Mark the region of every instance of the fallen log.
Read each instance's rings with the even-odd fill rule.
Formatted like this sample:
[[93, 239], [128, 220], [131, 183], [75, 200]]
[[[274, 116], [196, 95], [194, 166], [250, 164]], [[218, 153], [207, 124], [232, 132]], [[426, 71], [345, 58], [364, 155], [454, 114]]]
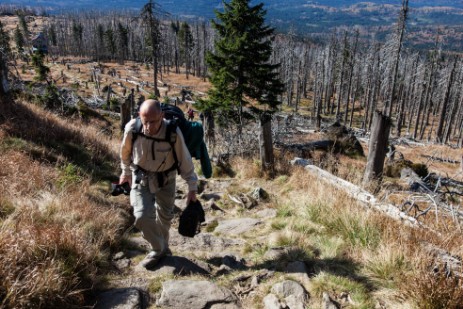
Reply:
[[374, 195], [361, 188], [318, 167], [314, 165], [307, 165], [305, 168], [309, 173], [337, 188], [345, 192], [349, 196], [359, 201], [363, 205], [377, 210], [396, 220], [403, 222], [408, 225], [416, 227], [426, 227], [414, 218], [409, 216], [391, 204], [384, 204], [378, 201]]
[[[423, 228], [434, 232], [441, 237], [441, 234], [433, 230], [400, 210], [392, 204], [384, 204], [378, 201], [372, 194], [353, 184], [313, 165], [307, 165], [305, 168], [310, 174], [344, 192], [349, 196], [360, 202], [360, 204], [370, 209], [371, 208], [380, 212], [395, 220], [399, 221], [408, 226], [415, 228]], [[452, 255], [446, 251], [422, 240], [421, 245], [424, 251], [431, 253], [435, 257], [437, 262], [444, 265], [443, 271], [450, 273], [460, 278], [463, 276], [461, 270], [462, 264], [460, 258]]]
[[295, 150], [300, 151], [324, 150], [326, 151], [330, 150], [330, 148], [334, 146], [335, 142], [331, 140], [319, 140], [321, 141], [316, 141], [307, 143], [303, 143], [287, 144], [281, 142], [275, 141], [276, 146], [277, 146], [286, 150], [290, 150], [295, 151]]
[[460, 164], [461, 162], [457, 160], [455, 160], [448, 158], [443, 158], [427, 155], [423, 155], [423, 154], [420, 156], [429, 159], [431, 161], [441, 162], [455, 164]]
[[409, 186], [410, 190], [415, 192], [432, 193], [432, 191], [422, 179], [410, 168], [402, 168], [400, 175], [401, 173], [400, 179], [406, 181]]

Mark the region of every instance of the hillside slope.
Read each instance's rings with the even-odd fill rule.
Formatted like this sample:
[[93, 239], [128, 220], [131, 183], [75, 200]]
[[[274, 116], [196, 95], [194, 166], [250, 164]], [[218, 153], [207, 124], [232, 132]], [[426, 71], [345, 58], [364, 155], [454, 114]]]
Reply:
[[128, 214], [126, 205], [107, 200], [107, 186], [115, 167], [117, 153], [111, 142], [112, 138], [101, 133], [101, 123], [85, 123], [79, 119], [62, 118], [30, 103], [7, 99], [0, 102], [0, 270], [0, 306], [8, 308], [31, 307], [40, 308], [80, 306], [85, 304], [87, 291], [99, 280], [101, 273], [105, 273], [105, 265], [109, 249], [118, 243], [120, 234], [128, 223]]
[[[214, 179], [201, 181], [202, 191], [200, 197], [206, 211], [207, 221], [200, 234], [192, 238], [181, 237], [176, 231], [177, 222], [172, 225], [170, 246], [174, 255], [165, 257], [155, 268], [146, 271], [137, 265], [146, 253], [149, 247], [137, 231], [127, 229], [130, 223], [130, 212], [126, 196], [112, 197], [108, 195], [109, 181], [117, 176], [117, 152], [120, 136], [111, 130], [111, 121], [102, 117], [83, 118], [67, 115], [59, 116], [29, 102], [8, 100], [1, 103], [0, 128], [0, 218], [0, 275], [3, 279], [0, 286], [0, 301], [3, 307], [77, 307], [96, 304], [101, 308], [134, 302], [142, 308], [257, 308], [284, 308], [283, 304], [325, 309], [329, 305], [346, 308], [458, 308], [463, 300], [463, 291], [458, 277], [447, 277], [423, 242], [461, 257], [461, 233], [441, 218], [436, 223], [433, 215], [425, 216], [419, 220], [438, 232], [407, 227], [362, 204], [299, 167], [288, 165], [285, 158], [280, 159], [280, 175], [271, 180], [259, 173], [259, 164], [254, 161], [237, 158], [230, 160], [231, 176], [216, 166]], [[359, 160], [325, 155], [324, 165], [356, 183], [363, 163]], [[180, 181], [176, 204], [177, 216], [185, 204], [184, 187]]]

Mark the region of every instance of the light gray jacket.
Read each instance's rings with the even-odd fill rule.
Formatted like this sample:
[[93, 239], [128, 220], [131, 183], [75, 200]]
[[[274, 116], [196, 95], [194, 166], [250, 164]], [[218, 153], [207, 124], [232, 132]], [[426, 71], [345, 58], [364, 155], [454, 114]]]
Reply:
[[[122, 175], [132, 175], [132, 172], [135, 171], [137, 165], [150, 172], [160, 172], [168, 170], [176, 163], [171, 148], [171, 144], [167, 142], [154, 141], [141, 135], [137, 137], [132, 148], [133, 131], [136, 123], [136, 119], [132, 119], [125, 127], [123, 138], [120, 151]], [[194, 170], [194, 166], [189, 152], [185, 144], [183, 136], [179, 128], [176, 129], [177, 137], [174, 145], [176, 154], [178, 159], [178, 166], [181, 177], [187, 182], [189, 191], [197, 191], [197, 182], [198, 178]], [[160, 130], [156, 135], [150, 137], [161, 139], [166, 139], [167, 120], [163, 120]], [[143, 128], [141, 133], [146, 134]]]

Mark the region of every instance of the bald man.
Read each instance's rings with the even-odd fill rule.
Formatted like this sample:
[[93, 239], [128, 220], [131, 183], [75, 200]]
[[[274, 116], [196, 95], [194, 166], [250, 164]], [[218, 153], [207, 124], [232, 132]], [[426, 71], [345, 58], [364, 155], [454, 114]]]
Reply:
[[134, 210], [135, 226], [142, 231], [143, 236], [150, 244], [152, 249], [140, 264], [147, 269], [154, 267], [158, 262], [168, 251], [169, 230], [173, 214], [176, 187], [176, 171], [178, 170], [181, 176], [188, 184], [187, 204], [196, 200], [197, 184], [197, 176], [194, 171], [193, 163], [180, 129], [176, 129], [176, 138], [174, 146], [178, 162], [177, 166], [170, 141], [166, 141], [167, 122], [163, 117], [163, 113], [159, 102], [155, 100], [146, 100], [141, 105], [139, 114], [142, 124], [142, 132], [134, 139], [133, 133], [136, 123], [136, 119], [131, 120], [126, 126], [120, 152], [122, 173], [120, 177], [120, 183], [129, 182], [132, 189], [130, 193], [130, 203]]

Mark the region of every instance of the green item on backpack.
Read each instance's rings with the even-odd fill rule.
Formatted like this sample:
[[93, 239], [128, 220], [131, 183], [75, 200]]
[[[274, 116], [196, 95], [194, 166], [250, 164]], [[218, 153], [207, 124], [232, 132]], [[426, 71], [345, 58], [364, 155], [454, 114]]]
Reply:
[[198, 122], [188, 122], [186, 126], [187, 126], [187, 130], [181, 132], [184, 135], [185, 143], [189, 151], [191, 156], [195, 158], [200, 160], [202, 173], [206, 178], [210, 178], [212, 175], [212, 168], [206, 145], [204, 141], [204, 132], [202, 124]]

